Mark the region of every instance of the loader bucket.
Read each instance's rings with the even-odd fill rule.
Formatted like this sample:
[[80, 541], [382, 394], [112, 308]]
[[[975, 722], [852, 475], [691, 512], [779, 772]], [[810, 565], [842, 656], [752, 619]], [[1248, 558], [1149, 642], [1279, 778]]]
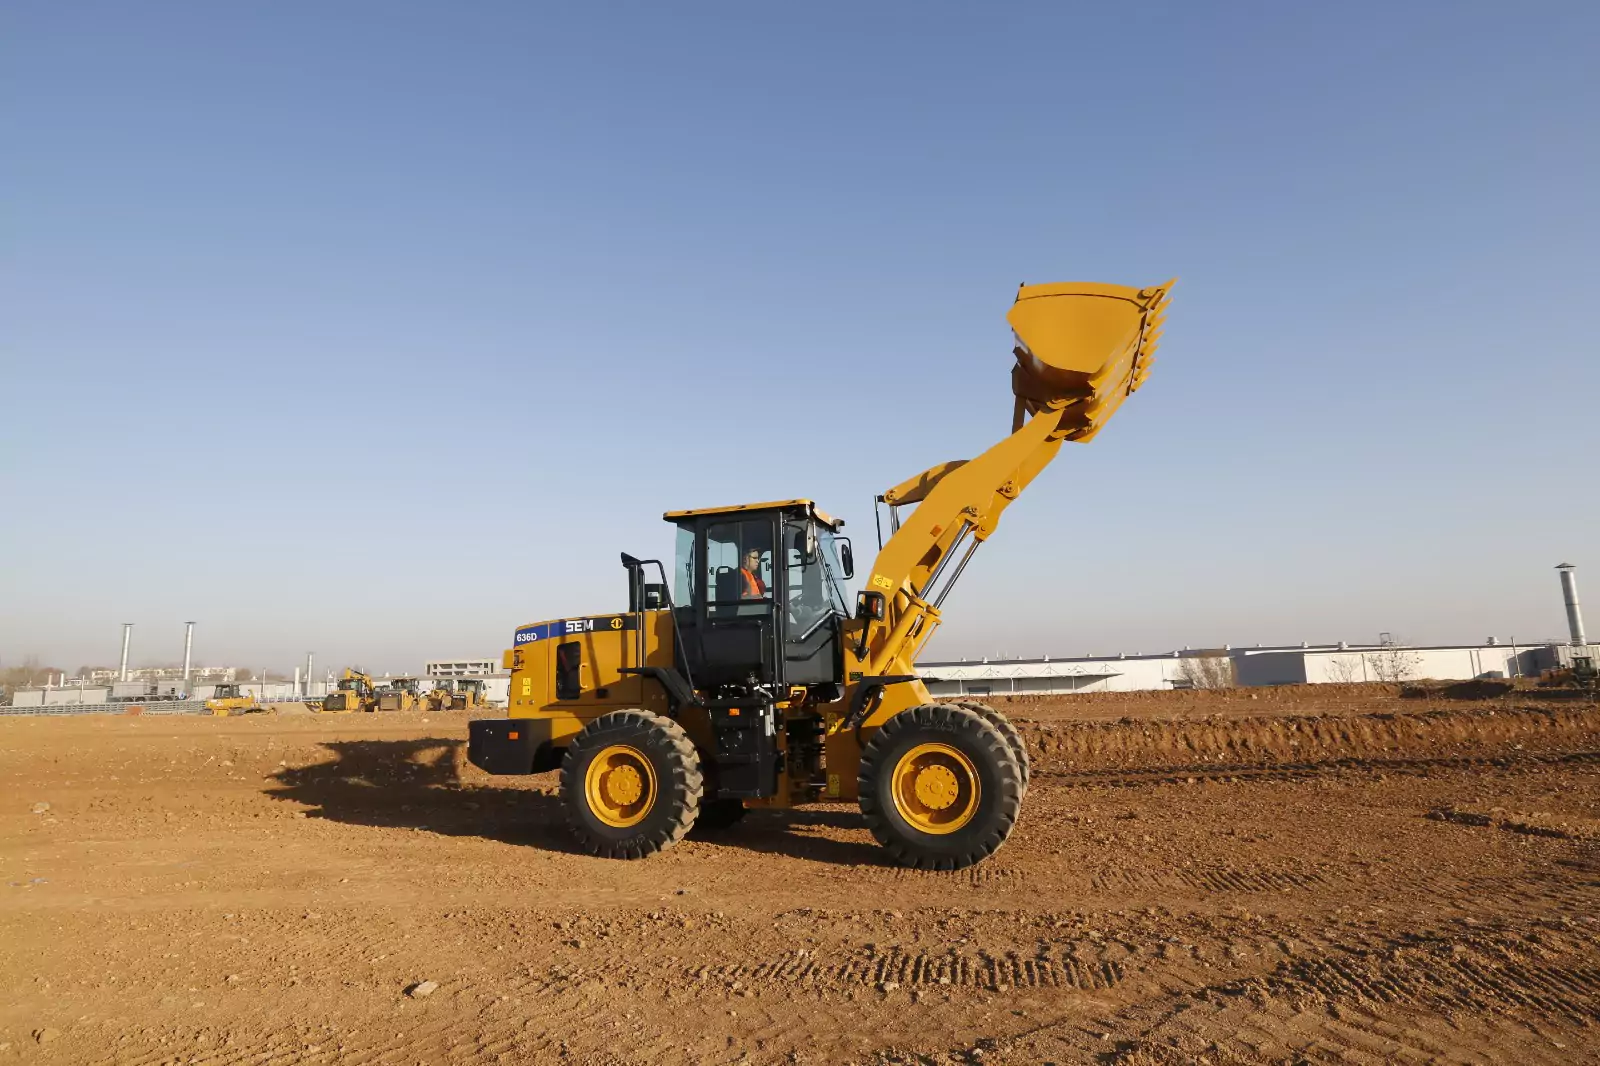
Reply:
[[1007, 318], [1018, 341], [1013, 378], [1016, 406], [1014, 430], [1020, 428], [1027, 415], [1059, 410], [1061, 436], [1082, 443], [1093, 438], [1126, 398], [1143, 383], [1151, 364], [1173, 281], [1143, 289], [1106, 284], [1064, 283], [1021, 287]]

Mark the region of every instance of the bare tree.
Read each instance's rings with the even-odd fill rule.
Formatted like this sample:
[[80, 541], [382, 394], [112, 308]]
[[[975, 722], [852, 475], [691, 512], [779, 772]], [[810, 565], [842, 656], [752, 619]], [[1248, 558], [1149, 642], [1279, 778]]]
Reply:
[[1236, 680], [1232, 658], [1226, 651], [1204, 651], [1194, 655], [1184, 657], [1179, 664], [1180, 677], [1192, 688], [1207, 689], [1222, 689], [1234, 687]]
[[1337, 683], [1354, 683], [1363, 679], [1362, 663], [1359, 656], [1340, 656], [1326, 660], [1326, 673], [1329, 681]]
[[0, 685], [9, 690], [25, 687], [36, 687], [65, 673], [60, 668], [41, 664], [37, 656], [26, 656], [22, 665], [8, 667], [0, 671]]
[[1365, 655], [1368, 665], [1377, 681], [1394, 683], [1410, 680], [1423, 659], [1420, 655], [1397, 644], [1391, 644], [1375, 652], [1370, 652]]

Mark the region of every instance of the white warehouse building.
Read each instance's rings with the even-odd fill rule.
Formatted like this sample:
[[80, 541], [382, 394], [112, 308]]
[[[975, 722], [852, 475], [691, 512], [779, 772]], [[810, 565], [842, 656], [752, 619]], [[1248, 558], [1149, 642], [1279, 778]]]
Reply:
[[1194, 665], [1186, 660], [1225, 657], [1232, 663], [1234, 683], [1244, 687], [1292, 684], [1376, 681], [1440, 680], [1532, 676], [1564, 664], [1571, 649], [1555, 642], [1512, 645], [1491, 640], [1482, 644], [1413, 647], [1400, 645], [1328, 645], [1175, 651], [1158, 654], [1105, 657], [969, 660], [917, 663], [917, 670], [932, 695], [940, 697], [1143, 691], [1193, 687]]

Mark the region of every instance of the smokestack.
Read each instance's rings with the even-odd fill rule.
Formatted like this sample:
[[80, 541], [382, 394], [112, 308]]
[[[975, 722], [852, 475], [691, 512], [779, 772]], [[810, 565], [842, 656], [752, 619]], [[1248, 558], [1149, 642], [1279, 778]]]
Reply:
[[188, 682], [191, 674], [192, 648], [192, 639], [194, 624], [193, 620], [185, 623], [186, 629], [184, 647], [183, 666], [182, 677], [183, 681]]
[[1571, 644], [1575, 646], [1583, 646], [1587, 644], [1584, 631], [1575, 574], [1576, 567], [1572, 564], [1564, 563], [1557, 566], [1563, 591]]
[[309, 651], [306, 656], [305, 677], [305, 691], [301, 694], [310, 697], [311, 693], [313, 662], [313, 654]]
[[124, 631], [122, 643], [120, 666], [120, 681], [128, 681], [128, 668], [129, 650], [133, 623], [124, 623]]

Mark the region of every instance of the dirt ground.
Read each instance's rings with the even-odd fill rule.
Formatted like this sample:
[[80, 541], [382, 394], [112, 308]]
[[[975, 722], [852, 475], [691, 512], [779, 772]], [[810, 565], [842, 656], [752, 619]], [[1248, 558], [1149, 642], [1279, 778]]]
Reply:
[[1574, 1063], [1600, 1060], [1600, 708], [1523, 692], [1475, 699], [1373, 686], [995, 701], [1021, 724], [1037, 769], [1016, 834], [990, 862], [952, 875], [887, 867], [853, 807], [754, 813], [738, 828], [634, 864], [592, 859], [570, 851], [549, 776], [492, 779], [464, 763], [465, 722], [459, 715], [3, 718], [0, 736], [0, 1061], [113, 1064], [772, 1063]]

